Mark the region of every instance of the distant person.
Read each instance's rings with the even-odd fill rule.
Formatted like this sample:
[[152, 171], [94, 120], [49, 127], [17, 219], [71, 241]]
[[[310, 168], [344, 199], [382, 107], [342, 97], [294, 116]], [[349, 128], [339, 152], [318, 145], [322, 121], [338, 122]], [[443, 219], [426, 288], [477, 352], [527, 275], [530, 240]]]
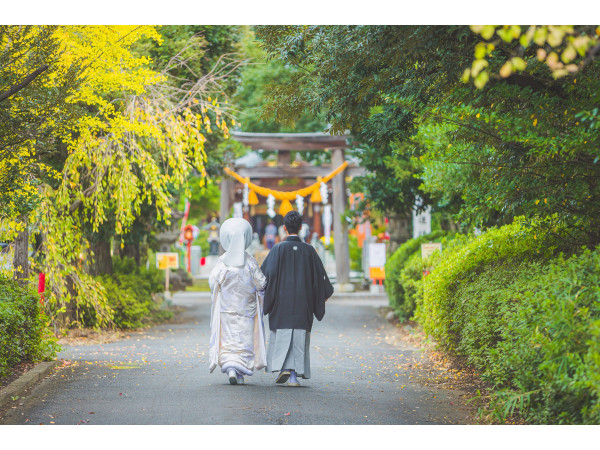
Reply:
[[273, 221], [265, 227], [264, 243], [265, 247], [269, 250], [277, 243], [277, 228], [274, 222]]
[[325, 315], [325, 301], [332, 295], [334, 290], [328, 278], [322, 263], [314, 248], [300, 239], [298, 235], [303, 219], [297, 211], [291, 211], [284, 217], [284, 227], [289, 236], [272, 248], [261, 267], [267, 281], [264, 300], [264, 314], [268, 314], [270, 332], [267, 356], [267, 372], [279, 372], [275, 383], [282, 384], [289, 380], [288, 385], [299, 386], [297, 377], [310, 378], [310, 363], [309, 348], [313, 317], [320, 321]]
[[220, 226], [218, 222], [213, 215], [211, 222], [206, 225], [204, 229], [208, 231], [208, 241], [210, 245], [209, 255], [219, 255], [219, 250], [218, 246], [219, 244], [219, 230]]
[[222, 372], [227, 374], [231, 385], [244, 384], [244, 375], [252, 376], [255, 370], [260, 370], [266, 366], [266, 356], [265, 333], [262, 320], [263, 314], [262, 310], [263, 296], [266, 280], [253, 256], [246, 252], [252, 241], [252, 228], [247, 220], [240, 218], [232, 218], [225, 221], [220, 229], [220, 241], [225, 253], [219, 257], [209, 277], [209, 285], [212, 293], [211, 330], [209, 352], [209, 369], [211, 374], [218, 364]]
[[261, 248], [261, 245], [258, 233], [254, 232], [252, 238], [251, 243], [247, 250], [252, 256], [256, 257], [255, 253]]

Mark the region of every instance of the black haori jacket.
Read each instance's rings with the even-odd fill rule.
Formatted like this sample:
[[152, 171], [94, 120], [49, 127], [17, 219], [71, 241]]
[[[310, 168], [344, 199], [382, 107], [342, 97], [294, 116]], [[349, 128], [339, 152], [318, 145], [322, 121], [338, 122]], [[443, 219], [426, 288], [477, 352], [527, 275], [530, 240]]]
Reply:
[[262, 264], [261, 269], [267, 280], [264, 299], [264, 314], [269, 314], [269, 330], [286, 329], [302, 329], [311, 331], [314, 316], [320, 321], [325, 315], [325, 300], [331, 296], [334, 290], [327, 275], [322, 262], [314, 248], [296, 236], [289, 236], [286, 240], [274, 246]]

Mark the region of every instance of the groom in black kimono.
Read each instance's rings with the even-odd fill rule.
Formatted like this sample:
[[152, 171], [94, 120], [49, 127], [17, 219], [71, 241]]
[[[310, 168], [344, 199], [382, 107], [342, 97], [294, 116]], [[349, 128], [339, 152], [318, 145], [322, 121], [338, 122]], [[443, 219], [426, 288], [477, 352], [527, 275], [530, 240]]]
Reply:
[[332, 295], [334, 290], [325, 271], [321, 260], [313, 247], [299, 239], [298, 233], [302, 225], [302, 216], [296, 211], [291, 211], [284, 217], [284, 226], [289, 237], [273, 247], [260, 267], [267, 280], [264, 298], [264, 314], [269, 314], [269, 326], [270, 332], [267, 355], [267, 372], [280, 372], [275, 383], [282, 384], [289, 380], [288, 386], [300, 386], [296, 377], [310, 378], [310, 333], [314, 317], [321, 321], [325, 313], [325, 301]]

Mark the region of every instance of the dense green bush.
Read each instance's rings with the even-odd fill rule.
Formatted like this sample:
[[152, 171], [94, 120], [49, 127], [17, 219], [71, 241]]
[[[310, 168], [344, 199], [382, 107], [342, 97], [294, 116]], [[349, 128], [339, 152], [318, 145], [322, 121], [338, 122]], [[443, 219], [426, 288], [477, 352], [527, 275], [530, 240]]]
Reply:
[[414, 312], [415, 300], [419, 287], [418, 280], [421, 279], [423, 267], [422, 267], [420, 255], [421, 244], [429, 242], [440, 242], [441, 238], [447, 234], [445, 231], [439, 230], [426, 235], [421, 236], [415, 239], [409, 240], [400, 246], [392, 256], [387, 261], [385, 266], [386, 278], [385, 286], [390, 305], [396, 315], [402, 320], [410, 318]]
[[48, 319], [41, 310], [37, 294], [29, 288], [19, 286], [17, 282], [0, 274], [0, 377], [10, 374], [11, 368], [22, 361], [39, 361], [54, 357], [59, 347], [54, 336], [49, 330], [47, 326]]
[[[539, 223], [526, 223], [523, 218], [517, 218], [512, 224], [497, 228], [490, 229], [478, 237], [465, 240], [461, 238], [452, 247], [444, 249], [443, 254], [435, 254], [431, 257], [435, 270], [423, 280], [424, 300], [418, 306], [415, 317], [422, 323], [425, 331], [435, 336], [438, 343], [448, 350], [456, 350], [460, 333], [469, 317], [463, 306], [455, 294], [458, 288], [474, 282], [485, 270], [537, 260], [546, 261], [561, 250], [568, 250], [566, 242], [560, 235], [558, 227], [554, 227], [554, 231], [539, 231]], [[545, 226], [543, 230], [552, 230], [552, 227]]]
[[[172, 317], [172, 312], [160, 308], [163, 299], [153, 298], [153, 294], [162, 292], [164, 288], [164, 279], [161, 271], [151, 266], [148, 268], [136, 266], [135, 261], [131, 258], [114, 258], [113, 263], [113, 274], [99, 276], [98, 278], [106, 290], [109, 305], [113, 311], [113, 322], [117, 327], [128, 329], [139, 328], [159, 321], [168, 319]], [[84, 316], [84, 326], [97, 326], [96, 316], [93, 311], [88, 311]]]
[[479, 370], [492, 387], [491, 409], [500, 421], [516, 411], [530, 423], [600, 423], [600, 249], [567, 258], [560, 253], [573, 251], [560, 236], [559, 232], [540, 234], [520, 220], [511, 225], [491, 230], [476, 238], [462, 241], [462, 245], [446, 246], [444, 253], [433, 258], [434, 271], [421, 282], [422, 296], [418, 297], [417, 318], [442, 347], [464, 357]]

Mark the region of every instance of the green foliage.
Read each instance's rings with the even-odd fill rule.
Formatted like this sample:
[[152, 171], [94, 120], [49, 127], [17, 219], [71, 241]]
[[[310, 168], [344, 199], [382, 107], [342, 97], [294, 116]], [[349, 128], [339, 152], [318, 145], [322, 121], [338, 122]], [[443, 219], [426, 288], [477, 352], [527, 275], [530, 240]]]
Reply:
[[[488, 42], [480, 42], [475, 47], [475, 60], [470, 69], [465, 69], [463, 76], [465, 83], [470, 77], [474, 78], [474, 85], [480, 89], [484, 87], [490, 77], [490, 73], [485, 69], [489, 66], [486, 54], [491, 57], [496, 47], [504, 45], [513, 43], [514, 56], [504, 62], [499, 72], [499, 77], [506, 78], [517, 72], [522, 72], [527, 65], [527, 58], [535, 54], [537, 61], [544, 61], [551, 71], [554, 78], [560, 78], [577, 72], [596, 56], [598, 48], [598, 42], [600, 38], [600, 28], [594, 25], [574, 27], [570, 25], [548, 26], [528, 26], [523, 29], [518, 25], [506, 25], [499, 27], [488, 25], [470, 26], [474, 32], [481, 35]], [[506, 53], [500, 52], [505, 57]], [[492, 74], [497, 79], [498, 75]]]
[[[172, 312], [160, 309], [162, 302], [162, 298], [154, 298], [153, 294], [162, 292], [164, 288], [164, 278], [160, 270], [151, 265], [148, 269], [144, 267], [137, 267], [133, 258], [114, 258], [113, 263], [114, 274], [110, 275], [104, 275], [97, 277], [105, 289], [109, 305], [113, 312], [113, 323], [120, 328], [130, 329], [139, 328], [154, 323], [172, 318]], [[97, 326], [95, 310], [91, 309], [84, 316], [84, 326]]]
[[209, 234], [208, 230], [200, 229], [198, 236], [194, 241], [195, 245], [199, 245], [201, 248], [201, 255], [204, 257], [208, 255], [210, 251], [210, 244], [208, 241]]
[[56, 339], [47, 327], [48, 319], [40, 307], [39, 298], [33, 290], [27, 287], [22, 287], [15, 281], [0, 274], [0, 377], [9, 375], [12, 367], [22, 361], [32, 361], [36, 362], [54, 357], [59, 349]]
[[[263, 107], [264, 115], [284, 123], [292, 122], [303, 113], [323, 112], [333, 134], [351, 132], [358, 148], [355, 152], [370, 175], [354, 178], [352, 189], [356, 192], [365, 192], [367, 201], [374, 207], [401, 214], [412, 209], [417, 195], [427, 201], [428, 194], [419, 189], [420, 163], [411, 159], [411, 151], [405, 144], [414, 133], [419, 111], [429, 102], [439, 96], [453, 79], [458, 80], [460, 65], [471, 61], [464, 51], [477, 41], [468, 27], [392, 26], [267, 26], [257, 28], [257, 35], [270, 55], [297, 69], [291, 82], [274, 86]], [[449, 42], [456, 47], [449, 50]]]
[[565, 260], [562, 255], [544, 267], [537, 263], [521, 265], [519, 276], [512, 280], [507, 277], [506, 284], [497, 285], [500, 298], [494, 300], [499, 304], [500, 319], [499, 342], [495, 347], [490, 346], [480, 351], [487, 354], [487, 367], [483, 375], [497, 388], [492, 405], [497, 416], [501, 418], [517, 410], [529, 422], [543, 424], [600, 424], [600, 248]]
[[460, 237], [445, 246], [443, 254], [434, 254], [428, 263], [434, 267], [433, 272], [414, 287], [423, 293], [418, 296], [416, 318], [444, 349], [465, 357], [492, 386], [492, 401], [490, 409], [501, 422], [517, 412], [530, 423], [600, 423], [600, 379], [597, 374], [600, 362], [599, 334], [600, 314], [600, 249], [566, 259], [563, 254], [572, 254], [575, 249], [562, 239], [561, 227], [557, 227], [555, 232], [539, 232], [553, 227], [527, 222], [521, 218], [511, 225], [489, 230], [479, 237]]
[[358, 243], [358, 239], [356, 235], [348, 234], [348, 240], [350, 263], [350, 269], [354, 271], [362, 271], [362, 248], [359, 247]]
[[[431, 274], [424, 279], [424, 300], [417, 308], [416, 316], [427, 332], [435, 336], [440, 345], [448, 350], [456, 351], [460, 332], [469, 318], [459, 305], [455, 295], [458, 288], [474, 281], [489, 267], [500, 267], [506, 264], [518, 264], [524, 261], [548, 260], [559, 250], [569, 250], [559, 227], [555, 226], [553, 232], [550, 224], [556, 223], [556, 219], [550, 218], [540, 221], [529, 222], [521, 217], [513, 223], [504, 227], [490, 229], [478, 237], [467, 240], [464, 244], [445, 249], [442, 255], [433, 255], [431, 259], [434, 269]], [[541, 227], [540, 222], [544, 222], [547, 226]], [[536, 231], [542, 227], [544, 231]]]
[[413, 314], [415, 307], [415, 297], [418, 291], [416, 283], [421, 280], [423, 267], [422, 267], [420, 250], [423, 243], [432, 242], [440, 242], [440, 239], [447, 234], [445, 231], [439, 230], [426, 235], [420, 236], [415, 239], [411, 239], [402, 244], [391, 257], [387, 260], [385, 268], [386, 276], [386, 281], [385, 286], [390, 305], [396, 315], [402, 320], [409, 319]]
[[300, 114], [293, 123], [283, 124], [273, 120], [268, 120], [262, 116], [262, 107], [273, 85], [284, 85], [290, 83], [298, 69], [277, 59], [268, 59], [267, 54], [258, 44], [252, 29], [246, 29], [242, 43], [243, 51], [246, 57], [250, 58], [250, 64], [241, 69], [240, 84], [233, 98], [233, 102], [239, 110], [238, 120], [243, 131], [250, 132], [317, 132], [325, 129], [325, 120], [318, 114], [315, 118], [310, 114]]
[[587, 231], [582, 244], [599, 242], [598, 223], [600, 213], [596, 199], [600, 196], [598, 134], [594, 128], [593, 111], [598, 105], [600, 84], [598, 76], [600, 63], [591, 64], [574, 78], [568, 77], [554, 81], [544, 65], [532, 63], [528, 73], [518, 75], [520, 81], [509, 79], [490, 83], [483, 91], [475, 91], [469, 86], [455, 86], [430, 112], [422, 122], [414, 139], [418, 147], [424, 167], [423, 172], [424, 188], [433, 197], [449, 201], [460, 197], [461, 220], [477, 224], [491, 225], [510, 222], [515, 215], [540, 216], [556, 214], [573, 228]]
[[[265, 114], [284, 122], [292, 120], [304, 111], [324, 111], [332, 132], [341, 133], [350, 130], [357, 143], [356, 155], [371, 175], [356, 178], [351, 189], [365, 192], [366, 198], [374, 207], [399, 213], [411, 209], [416, 194], [432, 205], [433, 210], [459, 214], [458, 218], [469, 227], [509, 224], [515, 216], [542, 217], [556, 214], [559, 220], [573, 229], [586, 231], [578, 237], [580, 244], [595, 245], [600, 242], [600, 162], [597, 106], [600, 99], [600, 63], [597, 58], [595, 26], [522, 28], [515, 26], [489, 29], [498, 37], [491, 46], [480, 42], [480, 38], [467, 27], [457, 26], [268, 26], [258, 28], [258, 34], [269, 54], [298, 69], [292, 82], [278, 86], [271, 91], [264, 107]], [[545, 43], [560, 50], [562, 62], [541, 62], [539, 51]], [[582, 60], [576, 71], [555, 79], [556, 70], [564, 70], [574, 59]], [[467, 68], [470, 76], [477, 77], [484, 73], [485, 80], [476, 81], [479, 89], [460, 81]], [[508, 59], [511, 65], [510, 72], [501, 71]], [[474, 65], [483, 63], [486, 69], [473, 71]], [[585, 53], [573, 54], [580, 47]], [[478, 60], [473, 64], [473, 51]], [[474, 27], [480, 34], [484, 28]]]

